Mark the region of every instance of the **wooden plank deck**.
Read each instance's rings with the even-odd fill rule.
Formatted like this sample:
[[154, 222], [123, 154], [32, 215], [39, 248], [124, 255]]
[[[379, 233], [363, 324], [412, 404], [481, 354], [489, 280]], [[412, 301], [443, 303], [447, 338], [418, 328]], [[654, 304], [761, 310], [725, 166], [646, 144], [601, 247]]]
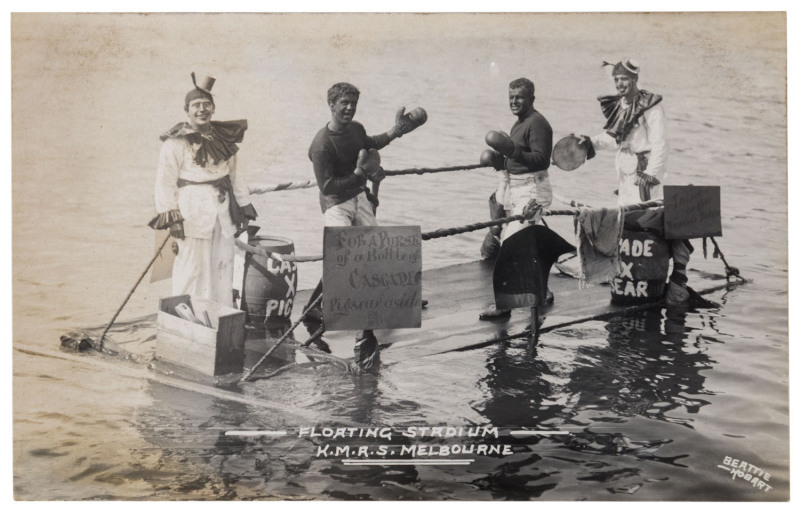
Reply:
[[[430, 303], [422, 312], [422, 327], [413, 329], [374, 330], [382, 348], [381, 360], [386, 363], [485, 346], [512, 338], [524, 338], [530, 323], [530, 310], [526, 308], [515, 309], [508, 318], [483, 322], [477, 316], [494, 302], [492, 282], [493, 262], [475, 261], [442, 268], [424, 271], [422, 280], [423, 296]], [[610, 285], [596, 285], [580, 290], [576, 279], [559, 273], [554, 267], [549, 280], [549, 287], [555, 295], [555, 303], [542, 307], [546, 319], [541, 330], [544, 335], [554, 329], [595, 319], [604, 319], [655, 306], [621, 306], [611, 304]], [[149, 362], [154, 353], [156, 322], [154, 316], [117, 323], [109, 335], [113, 346], [136, 361]], [[275, 340], [268, 340], [264, 331], [249, 329], [246, 344], [245, 368], [250, 368], [273, 344]], [[689, 285], [701, 293], [727, 288], [724, 275], [689, 268]], [[333, 356], [351, 359], [355, 331], [325, 332], [323, 339], [331, 346]], [[294, 362], [299, 352], [294, 344], [287, 342], [270, 356], [277, 362]], [[297, 321], [312, 290], [298, 291], [292, 319]], [[302, 323], [295, 332], [296, 339], [302, 342], [309, 337]], [[719, 262], [699, 260], [698, 265], [703, 268], [719, 269]], [[103, 326], [84, 330], [88, 335], [97, 337], [103, 330]], [[710, 299], [718, 299], [719, 294], [711, 294]]]
[[[479, 320], [479, 314], [494, 303], [492, 282], [493, 262], [475, 261], [423, 272], [423, 298], [430, 302], [422, 312], [422, 327], [414, 329], [374, 330], [382, 348], [382, 361], [388, 362], [478, 347], [511, 338], [524, 337], [530, 324], [530, 308], [513, 309], [510, 317], [491, 321]], [[558, 272], [554, 267], [549, 280], [549, 287], [555, 297], [555, 303], [544, 306], [543, 313], [547, 317], [541, 331], [546, 332], [558, 327], [621, 315], [632, 311], [655, 307], [655, 305], [633, 306], [615, 305], [611, 303], [610, 285], [594, 285], [580, 290], [576, 279]], [[689, 269], [689, 284], [699, 292], [711, 291], [725, 288], [725, 276]], [[345, 357], [352, 356], [354, 332], [326, 332], [323, 337], [331, 346], [335, 355]], [[297, 297], [293, 318], [298, 319], [311, 291], [300, 291]], [[306, 337], [305, 330], [301, 325], [298, 329], [298, 339], [302, 340]]]

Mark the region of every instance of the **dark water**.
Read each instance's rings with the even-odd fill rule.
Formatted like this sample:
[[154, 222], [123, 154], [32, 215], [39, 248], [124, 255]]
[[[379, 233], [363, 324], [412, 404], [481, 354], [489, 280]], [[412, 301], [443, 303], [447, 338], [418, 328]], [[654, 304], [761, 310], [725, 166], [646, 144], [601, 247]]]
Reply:
[[[513, 120], [504, 101], [508, 81], [525, 74], [537, 82], [536, 104], [560, 135], [599, 132], [601, 120], [594, 97], [611, 91], [598, 63], [628, 55], [643, 65], [642, 87], [663, 94], [671, 131], [670, 183], [722, 186], [723, 236], [719, 240], [727, 259], [754, 283], [712, 296], [722, 307], [689, 312], [653, 311], [622, 319], [587, 323], [546, 333], [535, 349], [519, 339], [476, 350], [417, 359], [388, 359], [378, 376], [348, 376], [332, 366], [302, 367], [250, 385], [236, 398], [202, 388], [187, 391], [156, 380], [137, 364], [98, 355], [66, 355], [61, 359], [17, 350], [13, 352], [14, 490], [18, 499], [517, 499], [633, 501], [696, 500], [776, 501], [788, 499], [789, 474], [785, 20], [780, 14], [576, 15], [327, 17], [265, 16], [126, 16], [16, 15], [12, 17], [13, 215], [13, 345], [55, 352], [65, 330], [106, 324], [152, 255], [153, 233], [143, 226], [152, 214], [152, 191], [160, 132], [179, 121], [189, 70], [217, 76], [217, 119], [248, 118], [251, 125], [239, 156], [252, 184], [308, 180], [307, 144], [329, 115], [323, 93], [331, 82], [349, 79], [363, 90], [358, 117], [372, 133], [389, 128], [398, 105], [426, 107], [429, 123], [381, 152], [386, 169], [473, 164], [483, 148], [483, 136], [489, 129], [509, 129]], [[382, 185], [381, 223], [420, 226], [424, 232], [486, 219], [486, 198], [495, 185], [493, 172], [483, 170], [391, 179]], [[297, 436], [300, 427], [392, 427], [392, 441], [353, 437], [352, 446], [476, 443], [509, 445], [511, 456], [474, 455], [470, 466], [344, 466], [340, 457], [318, 457], [323, 439]], [[255, 200], [263, 232], [293, 238], [298, 254], [319, 254], [322, 228], [314, 189], [259, 196]], [[561, 196], [596, 205], [613, 204], [612, 156], [608, 154], [571, 173], [551, 171], [554, 188]], [[476, 259], [482, 232], [427, 242], [423, 249], [425, 270]], [[142, 283], [121, 316], [128, 337], [137, 337], [132, 319], [152, 314], [168, 285]], [[412, 438], [401, 431], [419, 426], [498, 427], [498, 436]], [[769, 472], [769, 490], [759, 489], [721, 468], [734, 458]], [[300, 268], [300, 289], [314, 285], [322, 272], [318, 263]], [[286, 430], [287, 435], [231, 436], [230, 430]], [[695, 252], [692, 263], [722, 270], [722, 265]], [[565, 434], [513, 436], [510, 431], [525, 428]], [[334, 354], [348, 356], [347, 343], [334, 347]]]

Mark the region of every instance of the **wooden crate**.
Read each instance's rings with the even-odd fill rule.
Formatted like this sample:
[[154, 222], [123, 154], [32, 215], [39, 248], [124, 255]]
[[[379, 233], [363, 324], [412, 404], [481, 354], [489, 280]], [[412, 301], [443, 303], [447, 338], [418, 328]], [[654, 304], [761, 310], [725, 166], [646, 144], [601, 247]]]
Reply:
[[[159, 299], [159, 304], [156, 352], [156, 356], [162, 360], [195, 370], [203, 374], [212, 376], [243, 371], [245, 338], [245, 312], [203, 299], [183, 295]], [[181, 303], [186, 303], [192, 308], [196, 316], [203, 320], [203, 312], [207, 312], [211, 322], [211, 328], [185, 320], [176, 314], [175, 307]]]

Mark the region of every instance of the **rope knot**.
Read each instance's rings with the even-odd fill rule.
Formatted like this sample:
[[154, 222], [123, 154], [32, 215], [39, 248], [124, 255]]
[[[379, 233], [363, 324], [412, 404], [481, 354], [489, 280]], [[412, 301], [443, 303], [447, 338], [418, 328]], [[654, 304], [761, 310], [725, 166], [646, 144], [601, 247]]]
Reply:
[[540, 216], [543, 209], [543, 205], [539, 204], [535, 199], [531, 199], [525, 207], [523, 208], [522, 215], [527, 221], [533, 221], [539, 216]]

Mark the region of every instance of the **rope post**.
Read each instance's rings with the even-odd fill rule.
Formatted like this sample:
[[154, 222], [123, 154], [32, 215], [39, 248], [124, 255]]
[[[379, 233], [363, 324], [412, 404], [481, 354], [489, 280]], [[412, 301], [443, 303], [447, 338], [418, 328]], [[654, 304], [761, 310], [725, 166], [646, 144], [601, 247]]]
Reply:
[[380, 186], [380, 181], [376, 182], [372, 182], [372, 189], [371, 193], [375, 200], [375, 201], [372, 205], [373, 215], [376, 215], [377, 211], [378, 203], [379, 202], [378, 198]]
[[726, 270], [726, 281], [730, 281], [731, 277], [735, 277], [742, 281], [742, 282], [746, 282], [747, 280], [741, 276], [738, 268], [733, 267], [729, 265], [726, 259], [714, 237], [710, 237], [711, 240], [715, 247], [716, 252], [720, 255]]
[[315, 341], [321, 337], [325, 330], [323, 326], [325, 325], [321, 326], [310, 336], [308, 340], [301, 344], [304, 347], [309, 347], [311, 343], [315, 342]]
[[539, 306], [538, 304], [531, 307], [531, 314], [530, 319], [531, 325], [530, 338], [531, 346], [535, 347], [538, 343], [540, 332]]

